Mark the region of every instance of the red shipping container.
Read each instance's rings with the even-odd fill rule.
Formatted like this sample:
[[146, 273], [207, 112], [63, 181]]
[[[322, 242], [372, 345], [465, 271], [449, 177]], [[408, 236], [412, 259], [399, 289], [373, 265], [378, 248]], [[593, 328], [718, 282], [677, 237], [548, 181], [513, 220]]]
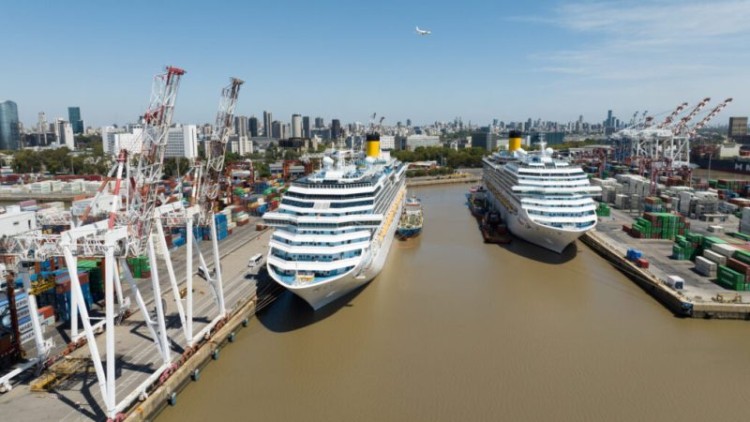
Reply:
[[636, 260], [636, 264], [638, 267], [646, 269], [649, 268], [649, 263], [646, 259], [642, 258], [640, 258]]
[[44, 318], [42, 319], [47, 319], [51, 317], [54, 317], [55, 312], [54, 311], [54, 307], [52, 306], [46, 306], [38, 309], [38, 313]]
[[750, 271], [750, 265], [744, 263], [736, 259], [732, 258], [727, 258], [727, 267], [742, 274], [747, 276]]

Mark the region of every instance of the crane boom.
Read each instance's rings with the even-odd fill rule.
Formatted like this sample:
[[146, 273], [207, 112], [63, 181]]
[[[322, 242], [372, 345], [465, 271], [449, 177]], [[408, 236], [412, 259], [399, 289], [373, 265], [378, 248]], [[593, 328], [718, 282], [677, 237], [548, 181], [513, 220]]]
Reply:
[[729, 102], [732, 102], [733, 98], [727, 98], [713, 109], [699, 122], [692, 127], [690, 131], [690, 136], [694, 136], [698, 130], [702, 129], [706, 124], [723, 110], [727, 106]]
[[684, 102], [681, 104], [657, 126], [657, 128], [662, 129], [663, 129], [669, 126], [676, 117], [688, 106], [688, 102]]
[[711, 99], [710, 97], [706, 97], [696, 105], [693, 109], [687, 116], [683, 117], [677, 125], [673, 129], [673, 134], [678, 135], [685, 131], [685, 129], [690, 121], [706, 106]]
[[215, 124], [211, 137], [205, 144], [206, 159], [201, 172], [198, 189], [197, 201], [200, 208], [200, 224], [206, 224], [215, 206], [219, 192], [229, 134], [233, 121], [240, 88], [244, 81], [237, 78], [230, 78], [230, 84], [223, 88]]

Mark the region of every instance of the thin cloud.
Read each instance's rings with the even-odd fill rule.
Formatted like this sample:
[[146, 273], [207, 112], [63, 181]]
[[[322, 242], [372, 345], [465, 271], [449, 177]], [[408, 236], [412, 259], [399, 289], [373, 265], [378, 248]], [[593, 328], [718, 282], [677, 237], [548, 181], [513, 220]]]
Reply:
[[702, 1], [685, 1], [635, 2], [592, 2], [564, 4], [555, 9], [552, 16], [533, 19], [539, 25], [553, 25], [580, 34], [590, 35], [589, 40], [566, 51], [533, 54], [530, 58], [540, 62], [539, 68], [547, 72], [608, 80], [662, 79], [671, 77], [707, 76], [720, 71], [727, 72], [719, 64], [731, 63], [737, 69], [749, 64], [745, 45], [750, 36], [750, 0]]

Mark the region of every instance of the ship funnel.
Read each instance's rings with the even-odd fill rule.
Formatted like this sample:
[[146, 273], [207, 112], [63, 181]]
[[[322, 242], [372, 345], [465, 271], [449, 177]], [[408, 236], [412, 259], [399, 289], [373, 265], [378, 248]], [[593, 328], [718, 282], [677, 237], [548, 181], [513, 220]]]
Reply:
[[380, 135], [377, 133], [373, 133], [371, 134], [367, 134], [366, 139], [366, 157], [379, 158], [380, 154]]
[[514, 151], [518, 150], [521, 148], [521, 144], [522, 138], [521, 132], [513, 130], [509, 132], [509, 151], [513, 152]]

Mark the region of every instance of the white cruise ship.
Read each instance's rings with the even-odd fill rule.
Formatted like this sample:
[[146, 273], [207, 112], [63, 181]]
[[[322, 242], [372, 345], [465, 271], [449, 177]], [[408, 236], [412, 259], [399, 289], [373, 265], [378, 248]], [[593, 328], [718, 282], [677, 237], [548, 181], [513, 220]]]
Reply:
[[316, 310], [373, 279], [383, 267], [394, 237], [406, 194], [405, 181], [406, 166], [386, 153], [380, 151], [379, 134], [367, 135], [366, 154], [340, 151], [323, 158], [323, 169], [292, 183], [283, 197], [277, 210], [265, 214], [263, 218], [267, 225], [276, 228], [270, 240], [267, 267], [269, 273], [275, 281], [307, 301]]
[[595, 227], [597, 222], [596, 205], [592, 197], [601, 191], [600, 187], [591, 185], [587, 176], [579, 166], [571, 166], [568, 162], [553, 159], [551, 149], [545, 149], [542, 142], [540, 152], [527, 152], [520, 148], [520, 136], [512, 134], [510, 138], [510, 150], [512, 155], [495, 154], [483, 160], [483, 180], [488, 192], [488, 197], [501, 214], [512, 234], [542, 247], [560, 253], [571, 243], [587, 231]]

